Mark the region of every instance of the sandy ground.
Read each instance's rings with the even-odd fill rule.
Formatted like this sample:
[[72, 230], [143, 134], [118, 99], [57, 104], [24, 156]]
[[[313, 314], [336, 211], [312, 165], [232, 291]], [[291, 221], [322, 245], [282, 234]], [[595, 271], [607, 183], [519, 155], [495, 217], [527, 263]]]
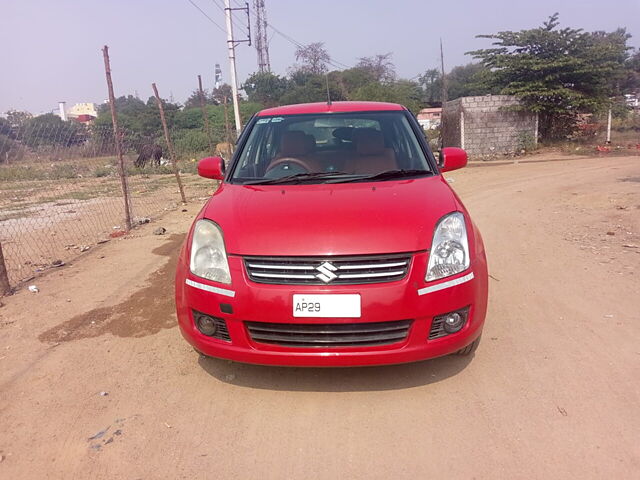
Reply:
[[409, 365], [351, 369], [287, 369], [250, 366], [199, 357], [180, 337], [173, 312], [172, 277], [177, 248], [199, 205], [191, 204], [186, 212], [171, 212], [163, 220], [168, 236], [151, 235], [158, 222], [96, 248], [76, 262], [38, 278], [39, 294], [22, 291], [4, 300], [0, 316], [0, 478], [232, 478], [255, 479], [312, 478], [541, 478], [638, 478], [640, 466], [640, 162], [636, 156], [472, 168], [448, 175], [484, 234], [492, 274], [489, 312], [482, 343], [472, 359], [448, 357]]
[[[119, 178], [111, 176], [100, 178], [66, 179], [55, 181], [33, 181], [6, 183], [0, 187], [0, 236], [11, 286], [17, 285], [52, 267], [54, 261], [71, 261], [124, 226], [124, 203], [120, 193]], [[181, 201], [173, 175], [158, 175], [148, 176], [139, 175], [128, 177], [133, 222], [147, 218], [153, 219], [179, 207]], [[186, 197], [193, 201], [203, 199], [214, 188], [208, 187], [203, 179], [194, 174], [182, 174]]]

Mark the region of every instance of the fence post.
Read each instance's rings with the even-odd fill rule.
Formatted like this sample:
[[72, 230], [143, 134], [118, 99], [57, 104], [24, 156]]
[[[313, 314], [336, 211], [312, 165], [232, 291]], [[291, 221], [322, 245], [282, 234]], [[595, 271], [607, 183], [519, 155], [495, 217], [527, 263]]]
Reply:
[[210, 129], [209, 126], [209, 121], [206, 109], [205, 102], [204, 94], [203, 90], [202, 85], [201, 75], [198, 75], [199, 91], [200, 104], [201, 106], [203, 116], [205, 131], [207, 135], [208, 140], [210, 149], [210, 154], [214, 154], [214, 147]]
[[2, 245], [0, 241], [0, 296], [2, 296], [10, 293], [11, 290], [9, 282], [8, 273], [6, 266], [2, 249]]
[[157, 88], [155, 83], [152, 83], [152, 86], [156, 100], [160, 113], [161, 120], [163, 127], [165, 138], [171, 159], [174, 172], [176, 178], [180, 193], [181, 197], [183, 203], [187, 203], [183, 187], [177, 166], [177, 162], [174, 149], [170, 138], [163, 107]]
[[103, 52], [106, 78], [108, 89], [110, 109], [112, 118], [113, 130], [116, 149], [118, 157], [118, 171], [121, 181], [121, 185], [124, 201], [126, 230], [130, 231], [132, 226], [128, 187], [127, 182], [122, 149], [121, 137], [117, 121], [117, 116], [115, 106], [115, 98], [113, 88], [108, 50], [108, 46], [104, 45]]

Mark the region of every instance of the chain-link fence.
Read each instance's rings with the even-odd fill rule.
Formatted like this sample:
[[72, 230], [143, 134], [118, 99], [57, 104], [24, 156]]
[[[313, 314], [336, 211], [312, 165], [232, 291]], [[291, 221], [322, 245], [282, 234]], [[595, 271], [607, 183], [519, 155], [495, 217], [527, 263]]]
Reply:
[[[40, 272], [68, 261], [99, 243], [123, 234], [126, 229], [124, 196], [112, 128], [87, 125], [72, 121], [19, 128], [0, 124], [0, 248], [3, 253], [10, 286], [15, 286]], [[163, 140], [145, 138], [126, 129], [121, 131], [125, 165], [124, 174], [128, 190], [130, 215], [133, 225], [147, 222], [168, 210], [177, 209], [181, 201], [173, 170]], [[215, 183], [196, 176], [196, 160], [210, 152], [198, 152], [182, 148], [177, 151], [177, 164], [188, 201], [201, 201], [215, 189]], [[178, 138], [177, 147], [187, 143]]]

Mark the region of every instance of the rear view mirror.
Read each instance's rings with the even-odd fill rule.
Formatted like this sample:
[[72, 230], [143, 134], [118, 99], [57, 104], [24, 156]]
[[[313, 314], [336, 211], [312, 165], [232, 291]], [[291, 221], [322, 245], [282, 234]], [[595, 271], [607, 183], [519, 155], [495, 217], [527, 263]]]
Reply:
[[199, 160], [197, 167], [198, 173], [201, 177], [213, 179], [218, 180], [223, 180], [224, 176], [224, 160], [220, 157], [207, 157]]
[[467, 154], [464, 149], [453, 147], [446, 147], [441, 150], [440, 157], [440, 172], [446, 172], [462, 168], [466, 166], [468, 159]]

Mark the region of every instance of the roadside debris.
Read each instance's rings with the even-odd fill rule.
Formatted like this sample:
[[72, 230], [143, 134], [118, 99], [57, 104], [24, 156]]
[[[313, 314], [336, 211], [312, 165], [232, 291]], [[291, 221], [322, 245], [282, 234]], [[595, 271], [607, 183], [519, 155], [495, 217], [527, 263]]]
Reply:
[[90, 441], [102, 438], [106, 433], [109, 430], [110, 426], [105, 429], [98, 432], [94, 435], [93, 436], [88, 438], [88, 441]]
[[29, 287], [28, 285], [28, 290], [33, 293], [37, 293], [39, 292], [39, 288], [35, 285], [30, 285]]
[[50, 264], [54, 267], [60, 267], [66, 265], [64, 264], [66, 263], [59, 259], [55, 260]]
[[150, 223], [151, 219], [148, 217], [138, 217], [134, 218], [134, 223], [138, 225], [140, 225]]
[[154, 235], [163, 235], [166, 233], [166, 229], [163, 227], [157, 227], [153, 232]]
[[566, 416], [568, 415], [567, 411], [563, 408], [559, 406], [557, 406], [557, 408], [559, 412], [562, 416]]
[[631, 249], [639, 248], [638, 245], [632, 244], [623, 244], [623, 247], [628, 248], [633, 248]]
[[126, 235], [127, 232], [123, 230], [120, 230], [112, 232], [108, 235], [112, 238], [117, 238]]
[[109, 394], [109, 393], [105, 391], [102, 391], [98, 394], [101, 396], [108, 396]]
[[102, 244], [106, 243], [111, 239], [105, 238], [103, 239], [101, 239], [96, 242], [98, 244]]
[[606, 235], [611, 236], [615, 236], [615, 232], [611, 231], [607, 231], [606, 234]]

